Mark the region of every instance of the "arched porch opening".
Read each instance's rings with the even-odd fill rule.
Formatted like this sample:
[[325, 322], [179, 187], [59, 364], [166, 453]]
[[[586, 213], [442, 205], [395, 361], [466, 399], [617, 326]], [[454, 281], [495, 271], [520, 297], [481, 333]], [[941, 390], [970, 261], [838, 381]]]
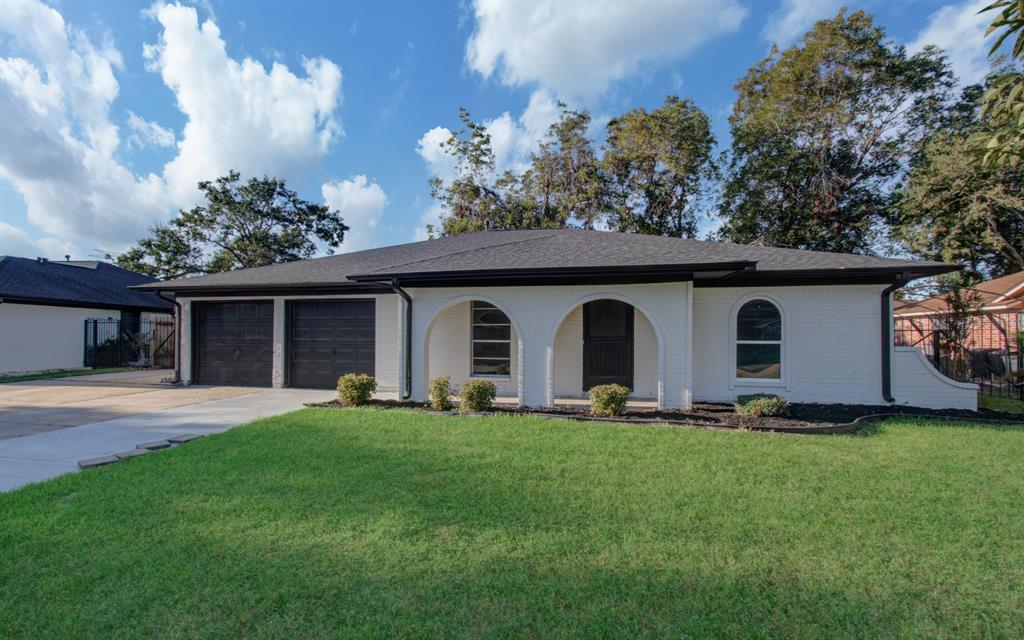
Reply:
[[579, 405], [587, 401], [589, 389], [600, 384], [620, 384], [631, 389], [631, 401], [638, 406], [660, 406], [662, 371], [662, 340], [650, 316], [632, 301], [620, 296], [608, 294], [593, 296], [577, 302], [565, 313], [554, 334], [549, 355], [549, 405]]
[[522, 368], [523, 352], [522, 335], [518, 325], [505, 307], [491, 299], [477, 296], [459, 298], [448, 302], [435, 313], [427, 328], [424, 340], [423, 379], [429, 392], [430, 381], [442, 375], [448, 375], [455, 395], [468, 380], [485, 379], [494, 383], [497, 389], [497, 403], [518, 405], [522, 392]]

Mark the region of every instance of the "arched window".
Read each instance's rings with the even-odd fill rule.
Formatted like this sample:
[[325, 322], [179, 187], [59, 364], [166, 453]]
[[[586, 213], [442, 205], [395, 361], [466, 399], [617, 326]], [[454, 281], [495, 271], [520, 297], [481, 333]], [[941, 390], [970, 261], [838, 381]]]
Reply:
[[736, 379], [746, 379], [781, 380], [782, 350], [782, 318], [779, 309], [768, 300], [758, 299], [744, 303], [737, 314], [736, 327]]
[[511, 322], [504, 312], [489, 303], [473, 300], [471, 322], [472, 342], [471, 376], [492, 376], [509, 377], [511, 370]]

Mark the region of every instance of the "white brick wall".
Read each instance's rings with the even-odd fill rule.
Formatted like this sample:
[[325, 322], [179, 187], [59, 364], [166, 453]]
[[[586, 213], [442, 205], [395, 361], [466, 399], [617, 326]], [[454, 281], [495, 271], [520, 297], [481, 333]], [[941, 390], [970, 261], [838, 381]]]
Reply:
[[[469, 300], [484, 300], [503, 308], [513, 322], [513, 369], [510, 378], [497, 381], [502, 395], [519, 396], [522, 403], [536, 407], [550, 404], [556, 396], [581, 395], [582, 370], [582, 303], [601, 298], [619, 299], [638, 307], [635, 319], [635, 397], [657, 398], [662, 407], [685, 407], [694, 399], [729, 402], [742, 393], [774, 392], [793, 401], [882, 404], [879, 304], [882, 285], [713, 288], [693, 288], [689, 282], [664, 284], [425, 289], [408, 289], [413, 299], [412, 346], [412, 389], [416, 399], [426, 399], [428, 378], [447, 373], [457, 387], [469, 378]], [[735, 313], [743, 302], [760, 296], [777, 303], [783, 315], [784, 335], [782, 381], [769, 383], [735, 380]], [[973, 387], [946, 380], [913, 353], [896, 348], [893, 364], [893, 393], [897, 404], [932, 407], [975, 408], [977, 399]], [[380, 392], [399, 391], [404, 362], [402, 357], [404, 306], [399, 296], [385, 294], [373, 296], [377, 302], [376, 369]], [[183, 308], [182, 377], [191, 380], [189, 318], [192, 299], [179, 298]], [[275, 332], [275, 383], [281, 383], [285, 355], [283, 326]], [[283, 319], [283, 298], [276, 298], [275, 319]], [[286, 298], [338, 298], [347, 296], [298, 296]]]
[[977, 410], [978, 387], [974, 384], [957, 382], [944, 376], [929, 362], [917, 347], [895, 347], [893, 357], [893, 390], [894, 404], [939, 409], [958, 409]]
[[[737, 395], [760, 392], [775, 393], [796, 402], [835, 402], [869, 404], [882, 404], [880, 303], [881, 285], [857, 285], [853, 286], [825, 286], [710, 288], [696, 288], [694, 294], [693, 348], [694, 393], [695, 399], [710, 401], [733, 401]], [[782, 381], [776, 383], [735, 380], [735, 314], [742, 303], [758, 297], [777, 302], [783, 316], [783, 364]]]
[[[414, 397], [425, 400], [430, 372], [427, 360], [432, 350], [425, 349], [428, 328], [438, 314], [453, 304], [478, 299], [496, 304], [508, 314], [523, 339], [520, 346], [518, 375], [513, 377], [520, 390], [520, 400], [528, 406], [543, 406], [551, 403], [555, 394], [554, 378], [565, 372], [558, 369], [554, 348], [556, 333], [564, 320], [580, 305], [591, 300], [606, 298], [619, 299], [634, 305], [650, 319], [651, 330], [660, 337], [656, 358], [651, 358], [648, 349], [644, 352], [645, 360], [656, 360], [659, 384], [656, 395], [664, 407], [683, 407], [691, 400], [688, 385], [690, 359], [685, 357], [665, 358], [666, 353], [685, 353], [689, 337], [691, 283], [666, 283], [662, 284], [610, 285], [427, 289], [408, 289], [413, 298], [413, 383]], [[671, 327], [668, 333], [662, 327]]]

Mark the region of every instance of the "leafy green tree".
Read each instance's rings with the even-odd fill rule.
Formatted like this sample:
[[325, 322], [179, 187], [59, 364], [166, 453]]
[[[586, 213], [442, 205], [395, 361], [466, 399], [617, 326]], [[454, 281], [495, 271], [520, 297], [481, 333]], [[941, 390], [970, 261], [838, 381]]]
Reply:
[[941, 54], [931, 47], [913, 56], [889, 41], [868, 13], [842, 11], [833, 19], [819, 21], [798, 44], [784, 51], [774, 49], [736, 84], [738, 96], [730, 119], [732, 140], [720, 209], [724, 224], [719, 235], [736, 242], [760, 241], [771, 245], [827, 251], [869, 252], [886, 220], [893, 190], [907, 163], [932, 127], [952, 81]]
[[442, 144], [442, 151], [456, 159], [455, 177], [449, 180], [435, 178], [430, 181], [432, 196], [441, 203], [446, 213], [439, 229], [429, 228], [430, 234], [451, 235], [489, 229], [559, 228], [572, 224], [590, 228], [603, 211], [603, 183], [593, 145], [586, 135], [591, 116], [585, 111], [572, 111], [561, 105], [562, 110], [559, 120], [552, 125], [538, 151], [532, 154], [530, 166], [520, 174], [508, 169], [498, 175], [490, 137], [485, 124], [474, 122], [466, 109], [459, 109], [463, 128]]
[[634, 109], [609, 123], [607, 143], [602, 165], [607, 178], [611, 209], [610, 225], [618, 230], [657, 235], [692, 237], [696, 234], [699, 206], [719, 174], [711, 157], [715, 141], [708, 116], [691, 101], [668, 95], [661, 107], [649, 112], [643, 109]]
[[909, 251], [927, 258], [967, 264], [972, 275], [994, 276], [1024, 270], [1024, 166], [1009, 163], [989, 164], [979, 161], [971, 139], [986, 130], [986, 117], [980, 116], [977, 99], [984, 89], [976, 85], [966, 89], [960, 102], [951, 109], [953, 114], [944, 127], [929, 138], [909, 175], [906, 186], [898, 202], [899, 220], [893, 227], [894, 235]]
[[439, 229], [428, 227], [429, 234], [454, 235], [493, 228], [506, 228], [510, 217], [503, 193], [508, 187], [507, 183], [513, 181], [513, 176], [494, 177], [495, 161], [490, 137], [485, 124], [474, 122], [466, 109], [460, 108], [460, 118], [464, 128], [452, 134], [441, 146], [442, 151], [456, 159], [455, 178], [448, 182], [436, 176], [430, 182], [432, 196], [441, 203], [446, 212]]
[[180, 211], [178, 216], [165, 225], [155, 225], [151, 235], [115, 259], [119, 266], [165, 279], [205, 274], [292, 261], [311, 257], [317, 251], [317, 240], [327, 246], [328, 254], [341, 244], [347, 228], [338, 211], [300, 199], [295, 192], [287, 188], [284, 181], [276, 178], [252, 178], [243, 184], [238, 172], [233, 171], [213, 182], [203, 181], [198, 185], [206, 200], [206, 205]]
[[[993, 78], [983, 97], [982, 115], [987, 119], [988, 125], [986, 129], [977, 133], [972, 141], [982, 153], [982, 161], [989, 166], [1019, 166], [1024, 155], [1024, 73], [1017, 68], [1010, 67]], [[986, 32], [986, 36], [999, 32], [989, 51], [990, 57], [998, 56], [1004, 43], [1011, 42], [1010, 57], [1017, 63], [1024, 61], [1024, 0], [999, 0], [983, 8], [982, 12], [994, 11], [998, 12]]]
[[594, 224], [605, 212], [605, 184], [593, 142], [586, 136], [592, 120], [588, 111], [571, 110], [561, 103], [561, 116], [550, 128], [547, 136], [536, 153], [531, 154], [531, 166], [522, 176], [523, 196], [536, 210], [536, 226], [564, 226], [574, 223], [586, 228], [592, 228]]

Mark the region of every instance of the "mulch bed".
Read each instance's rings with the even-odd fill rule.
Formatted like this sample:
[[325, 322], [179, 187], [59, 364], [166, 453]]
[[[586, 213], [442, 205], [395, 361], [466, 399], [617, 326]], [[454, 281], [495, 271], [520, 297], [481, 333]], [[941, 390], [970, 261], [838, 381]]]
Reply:
[[[604, 418], [591, 415], [587, 406], [558, 406], [551, 408], [508, 407], [494, 406], [492, 414], [533, 415], [581, 420], [666, 424], [704, 428], [739, 429], [793, 433], [851, 433], [859, 430], [869, 417], [900, 415], [981, 421], [1010, 421], [1024, 425], [1024, 415], [983, 409], [977, 411], [955, 410], [936, 410], [912, 407], [803, 403], [790, 403], [786, 416], [760, 417], [737, 414], [732, 404], [720, 403], [695, 403], [690, 411], [679, 410], [635, 409], [613, 418]], [[408, 401], [371, 400], [365, 407], [385, 409], [408, 409], [446, 415], [460, 415], [452, 412], [437, 412], [424, 403]], [[308, 405], [329, 408], [346, 408], [336, 401]]]

